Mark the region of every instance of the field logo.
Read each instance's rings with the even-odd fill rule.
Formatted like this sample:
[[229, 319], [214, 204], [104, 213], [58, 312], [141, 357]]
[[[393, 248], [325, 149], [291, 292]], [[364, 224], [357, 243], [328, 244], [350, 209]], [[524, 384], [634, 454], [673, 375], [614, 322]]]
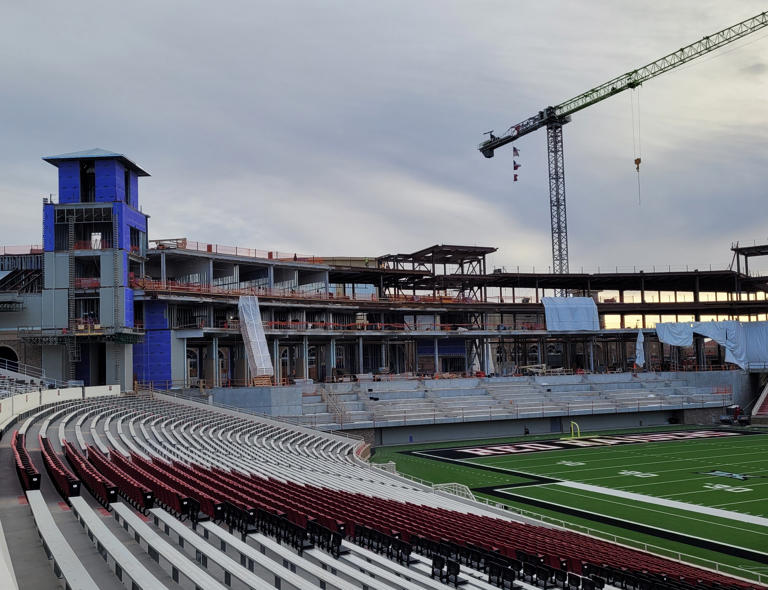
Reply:
[[752, 488], [741, 487], [724, 484], [706, 483], [708, 484], [704, 484], [704, 488], [707, 489], [719, 491], [734, 492], [734, 493], [749, 492], [753, 491]]
[[623, 475], [644, 478], [657, 477], [659, 474], [635, 471], [629, 470], [623, 470], [619, 471], [619, 475]]
[[733, 473], [724, 471], [716, 470], [712, 470], [712, 471], [700, 474], [721, 477], [725, 477], [745, 481], [751, 478], [760, 477], [747, 474]]

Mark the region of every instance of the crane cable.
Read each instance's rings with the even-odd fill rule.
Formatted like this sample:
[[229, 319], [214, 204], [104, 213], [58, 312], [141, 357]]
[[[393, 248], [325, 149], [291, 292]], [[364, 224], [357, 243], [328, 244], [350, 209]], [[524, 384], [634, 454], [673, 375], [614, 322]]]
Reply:
[[640, 88], [638, 85], [637, 90], [637, 124], [635, 124], [635, 88], [630, 92], [631, 104], [632, 125], [633, 145], [634, 160], [637, 176], [637, 183], [638, 207], [641, 203], [640, 165], [642, 161], [641, 139], [640, 128]]

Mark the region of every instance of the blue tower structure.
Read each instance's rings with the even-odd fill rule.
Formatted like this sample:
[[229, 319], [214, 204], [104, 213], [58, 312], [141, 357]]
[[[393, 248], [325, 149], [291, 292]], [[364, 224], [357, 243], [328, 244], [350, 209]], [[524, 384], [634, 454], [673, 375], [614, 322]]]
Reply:
[[43, 200], [43, 261], [44, 275], [41, 321], [44, 366], [49, 374], [82, 381], [88, 385], [119, 383], [124, 387], [131, 387], [133, 343], [142, 340], [144, 330], [135, 322], [132, 277], [143, 275], [147, 248], [147, 216], [140, 210], [138, 179], [150, 175], [124, 155], [97, 148], [85, 151], [50, 156], [42, 159], [58, 168], [58, 202]]

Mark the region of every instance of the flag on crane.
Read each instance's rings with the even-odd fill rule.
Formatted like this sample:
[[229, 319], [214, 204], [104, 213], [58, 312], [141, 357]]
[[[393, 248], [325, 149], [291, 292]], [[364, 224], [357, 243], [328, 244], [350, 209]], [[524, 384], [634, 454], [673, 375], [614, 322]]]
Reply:
[[513, 182], [517, 182], [518, 180], [518, 174], [514, 174], [513, 178]]
[[513, 157], [519, 157], [519, 150], [515, 147], [513, 145]]
[[521, 166], [521, 164], [519, 164], [515, 161], [513, 159], [513, 170], [518, 170]]

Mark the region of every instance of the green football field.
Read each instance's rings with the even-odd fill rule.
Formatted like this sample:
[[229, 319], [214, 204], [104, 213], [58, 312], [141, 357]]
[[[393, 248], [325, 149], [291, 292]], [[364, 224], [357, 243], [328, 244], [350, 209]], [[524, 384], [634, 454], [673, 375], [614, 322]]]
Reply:
[[[721, 563], [727, 571], [750, 577], [761, 573], [768, 582], [768, 434], [725, 435], [721, 432], [711, 437], [669, 441], [610, 443], [627, 436], [627, 432], [614, 436], [606, 433], [585, 435], [573, 443], [547, 437], [392, 447], [376, 450], [374, 462], [395, 461], [398, 471], [435, 483], [459, 482], [470, 488], [476, 497], [554, 522], [563, 521], [571, 528], [589, 529], [592, 533], [710, 567]], [[592, 447], [578, 447], [548, 450], [549, 445], [596, 444]], [[682, 431], [680, 436], [709, 436], [702, 432]]]

